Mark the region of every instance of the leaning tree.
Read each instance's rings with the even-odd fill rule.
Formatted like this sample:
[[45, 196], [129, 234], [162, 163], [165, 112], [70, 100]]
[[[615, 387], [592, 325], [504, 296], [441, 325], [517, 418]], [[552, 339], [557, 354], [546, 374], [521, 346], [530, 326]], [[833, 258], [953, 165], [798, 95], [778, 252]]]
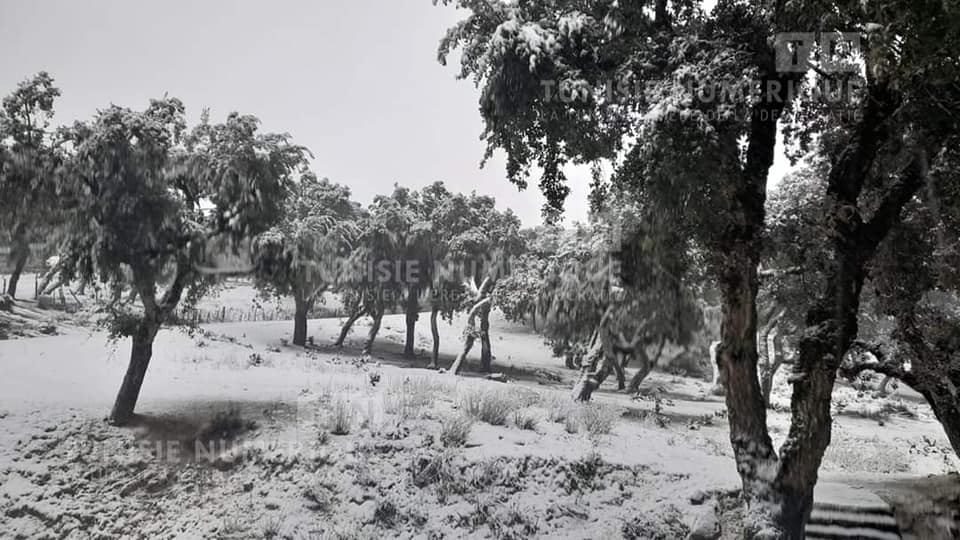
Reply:
[[45, 72], [40, 73], [20, 83], [15, 91], [3, 98], [0, 110], [0, 227], [6, 232], [11, 244], [10, 261], [13, 267], [5, 293], [15, 298], [18, 282], [30, 255], [30, 245], [51, 222], [56, 212], [57, 199], [53, 188], [53, 174], [59, 155], [53, 138], [47, 129], [54, 112], [54, 103], [60, 92], [51, 76]]
[[359, 205], [350, 199], [350, 188], [318, 178], [310, 172], [302, 176], [292, 190], [285, 204], [283, 219], [279, 224], [257, 237], [252, 246], [254, 273], [258, 288], [269, 294], [294, 297], [295, 307], [293, 345], [304, 346], [307, 340], [307, 316], [322, 294], [337, 286], [343, 263], [359, 235], [358, 222], [361, 212]]
[[[954, 128], [956, 63], [949, 50], [957, 45], [957, 7], [945, 2], [745, 2], [722, 0], [706, 15], [695, 1], [616, 2], [612, 0], [508, 3], [445, 0], [469, 11], [468, 17], [449, 31], [440, 48], [441, 61], [453, 48], [461, 48], [461, 76], [482, 84], [481, 108], [489, 150], [506, 150], [508, 177], [523, 187], [532, 164], [542, 168], [541, 186], [553, 210], [559, 209], [567, 192], [563, 167], [566, 163], [613, 159], [616, 171], [613, 189], [632, 194], [646, 211], [674, 212], [673, 226], [684, 228], [702, 249], [721, 296], [723, 323], [717, 361], [726, 382], [731, 440], [749, 511], [745, 525], [747, 536], [803, 538], [821, 459], [831, 437], [830, 397], [839, 364], [857, 333], [856, 317], [865, 268], [913, 195], [940, 143]], [[791, 429], [779, 453], [773, 448], [757, 371], [757, 313], [767, 177], [774, 158], [778, 126], [787, 111], [801, 143], [814, 143], [829, 162], [825, 235], [831, 254], [823, 283], [809, 309], [792, 376]], [[853, 71], [838, 74], [818, 68], [808, 77], [807, 58], [799, 51], [799, 66], [778, 67], [777, 52], [794, 52], [779, 33], [807, 28], [856, 33], [864, 54], [852, 56]], [[815, 101], [812, 107], [792, 107], [795, 91], [828, 81], [844, 83], [839, 112]]]
[[207, 247], [214, 241], [236, 244], [263, 232], [277, 222], [294, 174], [304, 166], [306, 150], [290, 143], [288, 135], [259, 133], [257, 118], [232, 113], [221, 125], [204, 121], [188, 132], [182, 103], [176, 99], [153, 100], [143, 112], [112, 105], [98, 113], [92, 121], [76, 124], [64, 132], [74, 149], [59, 176], [61, 192], [67, 197], [70, 218], [68, 254], [72, 264], [64, 271], [107, 282], [127, 274], [140, 299], [139, 305], [113, 306], [109, 320], [112, 335], [132, 337], [131, 359], [109, 418], [116, 424], [130, 422], [152, 354], [155, 337], [163, 325], [176, 321], [176, 311], [182, 300], [194, 302], [207, 284]]

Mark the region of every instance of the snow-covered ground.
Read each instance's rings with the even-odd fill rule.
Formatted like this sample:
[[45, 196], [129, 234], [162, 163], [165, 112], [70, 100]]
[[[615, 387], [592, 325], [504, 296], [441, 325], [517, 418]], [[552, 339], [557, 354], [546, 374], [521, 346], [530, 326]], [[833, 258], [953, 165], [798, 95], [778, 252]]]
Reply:
[[[15, 538], [189, 538], [548, 537], [561, 538], [682, 537], [707, 512], [719, 512], [724, 538], [736, 537], [738, 482], [727, 437], [723, 402], [707, 393], [707, 382], [656, 372], [642, 385], [649, 398], [637, 400], [608, 386], [597, 396], [598, 405], [572, 407], [566, 395], [573, 376], [531, 330], [493, 318], [494, 367], [511, 379], [506, 383], [487, 381], [469, 367], [463, 378], [426, 371], [429, 331], [425, 315], [418, 328], [419, 359], [402, 359], [403, 316], [387, 316], [371, 363], [361, 363], [357, 349], [368, 328], [362, 320], [342, 351], [329, 346], [340, 326], [337, 318], [309, 321], [315, 347], [308, 350], [286, 346], [293, 329], [290, 321], [210, 324], [193, 334], [171, 329], [160, 332], [138, 406], [137, 426], [117, 429], [104, 422], [126, 366], [129, 342], [110, 343], [103, 332], [68, 326], [57, 336], [0, 341], [0, 536]], [[930, 474], [955, 487], [957, 462], [930, 411], [912, 395], [894, 398], [900, 413], [878, 416], [867, 414], [874, 400], [845, 386], [836, 397], [850, 403], [836, 419], [832, 446], [824, 463], [822, 481], [857, 488], [893, 501], [924, 490], [914, 487]], [[462, 447], [442, 443], [474, 399], [510, 407], [503, 426], [475, 420]], [[448, 364], [459, 350], [462, 321], [441, 325], [442, 364]], [[789, 422], [786, 413], [770, 412], [770, 425], [775, 437], [783, 438]], [[610, 426], [590, 434], [577, 419], [585, 416]], [[333, 434], [337, 418], [349, 420], [349, 434]], [[535, 418], [533, 429], [520, 429], [526, 415]]]

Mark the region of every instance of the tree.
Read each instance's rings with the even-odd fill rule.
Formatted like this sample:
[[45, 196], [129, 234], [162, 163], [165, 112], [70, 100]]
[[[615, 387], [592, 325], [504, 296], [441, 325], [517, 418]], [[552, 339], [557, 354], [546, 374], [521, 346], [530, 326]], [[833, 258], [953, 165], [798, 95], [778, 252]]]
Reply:
[[449, 371], [456, 374], [475, 341], [479, 339], [481, 347], [481, 370], [488, 372], [492, 370], [493, 355], [491, 346], [489, 317], [493, 306], [493, 294], [500, 280], [510, 274], [514, 259], [523, 249], [519, 219], [510, 210], [498, 211], [494, 198], [472, 193], [468, 195], [459, 194], [449, 198], [434, 213], [435, 228], [441, 232], [445, 247], [444, 272], [436, 278], [454, 298], [463, 299], [459, 309], [467, 313], [467, 324], [464, 333], [464, 348]]
[[[573, 391], [574, 399], [587, 401], [610, 373], [617, 373], [618, 389], [636, 392], [642, 382], [656, 365], [667, 342], [687, 346], [702, 323], [700, 310], [686, 281], [690, 277], [685, 266], [690, 263], [681, 242], [654, 241], [651, 235], [654, 231], [636, 222], [634, 209], [623, 211], [615, 201], [602, 213], [595, 213], [594, 222], [587, 226], [579, 226], [561, 242], [557, 253], [550, 258], [538, 300], [540, 310], [543, 314], [543, 331], [557, 355], [566, 355], [568, 367], [581, 368], [581, 376]], [[627, 385], [624, 369], [635, 359], [639, 369]], [[661, 246], [670, 246], [669, 250], [660, 253]], [[654, 347], [653, 358], [648, 353], [648, 347]]]
[[[481, 106], [489, 155], [496, 149], [506, 150], [508, 178], [524, 187], [532, 164], [542, 168], [541, 187], [549, 201], [548, 211], [558, 211], [567, 193], [562, 166], [569, 162], [615, 161], [613, 185], [595, 185], [595, 191], [616, 190], [633, 196], [644, 211], [672, 216], [658, 221], [684, 231], [701, 248], [721, 296], [723, 323], [717, 362], [726, 382], [731, 441], [750, 513], [745, 525], [747, 536], [803, 538], [821, 459], [830, 439], [830, 398], [838, 366], [857, 332], [856, 315], [866, 266], [916, 190], [926, 162], [952, 129], [954, 99], [933, 96], [953, 96], [956, 66], [947, 50], [956, 44], [956, 8], [940, 2], [869, 4], [860, 3], [778, 2], [747, 3], [721, 0], [708, 16], [699, 11], [697, 2], [536, 2], [493, 4], [479, 0], [446, 1], [470, 10], [467, 19], [449, 31], [440, 48], [441, 60], [455, 47], [461, 47], [461, 75], [482, 84]], [[798, 347], [793, 384], [791, 431], [778, 455], [767, 429], [763, 392], [758, 379], [757, 314], [767, 175], [773, 160], [778, 125], [786, 111], [800, 128], [800, 142], [816, 142], [819, 154], [828, 156], [827, 212], [830, 259], [823, 285], [805, 317], [807, 326]], [[790, 51], [788, 43], [777, 43], [779, 33], [805, 26], [857, 32], [865, 44], [863, 63], [865, 75], [825, 73], [808, 79], [803, 70], [777, 70], [777, 51]], [[844, 92], [842, 107], [850, 115], [837, 119], [826, 106], [790, 109], [793, 90], [832, 79], [861, 82], [862, 92]]]
[[57, 160], [56, 151], [47, 129], [54, 113], [54, 103], [60, 92], [51, 76], [45, 72], [40, 73], [20, 83], [15, 91], [3, 98], [0, 114], [0, 227], [9, 232], [11, 243], [10, 261], [13, 266], [6, 293], [15, 298], [18, 282], [30, 255], [30, 243], [51, 219], [56, 199], [53, 192], [52, 175]]
[[64, 272], [107, 281], [120, 278], [126, 270], [143, 306], [115, 306], [111, 311], [111, 334], [132, 337], [131, 359], [110, 416], [112, 423], [123, 424], [131, 421], [159, 328], [175, 320], [175, 311], [184, 298], [188, 304], [196, 300], [209, 280], [202, 270], [207, 246], [218, 239], [236, 246], [241, 240], [253, 238], [278, 222], [294, 174], [304, 166], [306, 150], [290, 143], [286, 135], [259, 133], [257, 118], [232, 113], [222, 125], [204, 121], [188, 133], [182, 103], [176, 99], [153, 100], [143, 112], [111, 105], [98, 113], [92, 121], [75, 125], [64, 134], [75, 148], [60, 174], [63, 192], [70, 197], [70, 240], [68, 250], [72, 263]]
[[374, 320], [363, 350], [364, 354], [370, 354], [384, 314], [388, 308], [399, 307], [405, 313], [406, 323], [405, 355], [411, 358], [414, 354], [415, 324], [419, 317], [419, 298], [429, 285], [429, 277], [430, 251], [432, 228], [422, 213], [419, 193], [395, 185], [394, 192], [388, 196], [376, 196], [361, 224], [358, 248], [351, 256], [350, 271], [344, 281], [345, 299], [350, 315], [343, 327], [337, 343], [341, 346], [350, 327], [361, 316], [368, 313]]
[[304, 174], [287, 199], [283, 222], [259, 236], [253, 246], [254, 268], [259, 288], [281, 296], [293, 296], [295, 303], [295, 319], [293, 344], [304, 347], [307, 339], [307, 316], [320, 296], [337, 284], [342, 262], [348, 255], [359, 233], [357, 224], [360, 214], [360, 205], [350, 200], [349, 188], [320, 179], [312, 174]]
[[960, 162], [956, 141], [947, 141], [947, 150], [926, 178], [926, 187], [910, 205], [904, 219], [881, 245], [870, 269], [872, 296], [865, 304], [861, 318], [882, 318], [894, 322], [886, 332], [861, 333], [841, 371], [848, 378], [865, 371], [873, 371], [899, 380], [924, 396], [943, 428], [955, 452], [960, 455], [960, 355], [960, 287], [955, 270], [960, 260], [960, 192], [956, 189]]

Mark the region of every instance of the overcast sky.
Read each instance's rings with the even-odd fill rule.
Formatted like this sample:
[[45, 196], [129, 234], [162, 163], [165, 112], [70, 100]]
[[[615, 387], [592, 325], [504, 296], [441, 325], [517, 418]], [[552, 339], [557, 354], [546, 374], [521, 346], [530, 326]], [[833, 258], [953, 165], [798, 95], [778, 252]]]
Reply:
[[[266, 130], [287, 132], [314, 153], [314, 172], [351, 187], [357, 200], [367, 204], [375, 194], [389, 192], [395, 182], [416, 188], [441, 179], [453, 190], [494, 195], [501, 205], [512, 208], [528, 226], [539, 224], [542, 199], [533, 180], [528, 190], [520, 192], [506, 180], [502, 155], [479, 168], [484, 149], [477, 91], [472, 82], [455, 80], [456, 66], [442, 67], [435, 58], [439, 39], [459, 15], [452, 8], [434, 7], [430, 0], [207, 1], [173, 0], [147, 2], [114, 0], [0, 0], [0, 94], [7, 94], [20, 81], [41, 69], [52, 73], [63, 93], [57, 104], [57, 123], [83, 119], [111, 103], [138, 109], [165, 93], [183, 99], [193, 120], [207, 106], [216, 121], [232, 111], [257, 115]], [[588, 173], [572, 169], [566, 222], [586, 218]]]

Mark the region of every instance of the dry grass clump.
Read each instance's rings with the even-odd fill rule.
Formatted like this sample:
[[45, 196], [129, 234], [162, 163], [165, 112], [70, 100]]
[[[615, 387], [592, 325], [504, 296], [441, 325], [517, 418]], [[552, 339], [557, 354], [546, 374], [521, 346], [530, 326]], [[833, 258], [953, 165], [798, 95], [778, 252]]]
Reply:
[[432, 407], [439, 397], [446, 396], [451, 393], [450, 384], [437, 381], [435, 377], [405, 377], [399, 381], [392, 381], [387, 389], [384, 402], [386, 412], [399, 416], [403, 419], [413, 419], [420, 418], [426, 410]]
[[505, 424], [511, 411], [518, 407], [515, 399], [502, 390], [493, 390], [478, 388], [470, 388], [460, 394], [460, 408], [466, 414], [480, 421], [499, 426]]
[[445, 418], [442, 422], [440, 437], [441, 444], [445, 447], [461, 447], [465, 445], [474, 422], [473, 418], [465, 414], [459, 414]]
[[581, 425], [586, 432], [592, 436], [596, 436], [609, 434], [620, 416], [619, 412], [615, 408], [598, 403], [584, 403], [577, 410]]
[[656, 513], [642, 513], [624, 521], [621, 530], [624, 539], [629, 540], [649, 539], [656, 540], [671, 540], [688, 537], [689, 529], [685, 522], [683, 513], [674, 505], [668, 505]]
[[565, 423], [568, 418], [574, 410], [575, 405], [568, 396], [562, 395], [553, 395], [547, 402], [547, 417], [550, 422], [557, 423]]
[[346, 435], [350, 433], [355, 415], [356, 411], [351, 402], [347, 399], [341, 397], [334, 400], [329, 413], [328, 424], [328, 428], [333, 435]]
[[620, 417], [620, 413], [616, 408], [596, 402], [582, 403], [575, 403], [569, 400], [557, 399], [551, 403], [548, 413], [548, 417], [551, 421], [562, 423], [566, 432], [571, 434], [583, 432], [592, 437], [609, 434]]
[[516, 427], [522, 430], [528, 430], [532, 431], [536, 430], [537, 425], [540, 420], [540, 416], [537, 411], [529, 408], [524, 408], [514, 411], [513, 418], [513, 422]]

